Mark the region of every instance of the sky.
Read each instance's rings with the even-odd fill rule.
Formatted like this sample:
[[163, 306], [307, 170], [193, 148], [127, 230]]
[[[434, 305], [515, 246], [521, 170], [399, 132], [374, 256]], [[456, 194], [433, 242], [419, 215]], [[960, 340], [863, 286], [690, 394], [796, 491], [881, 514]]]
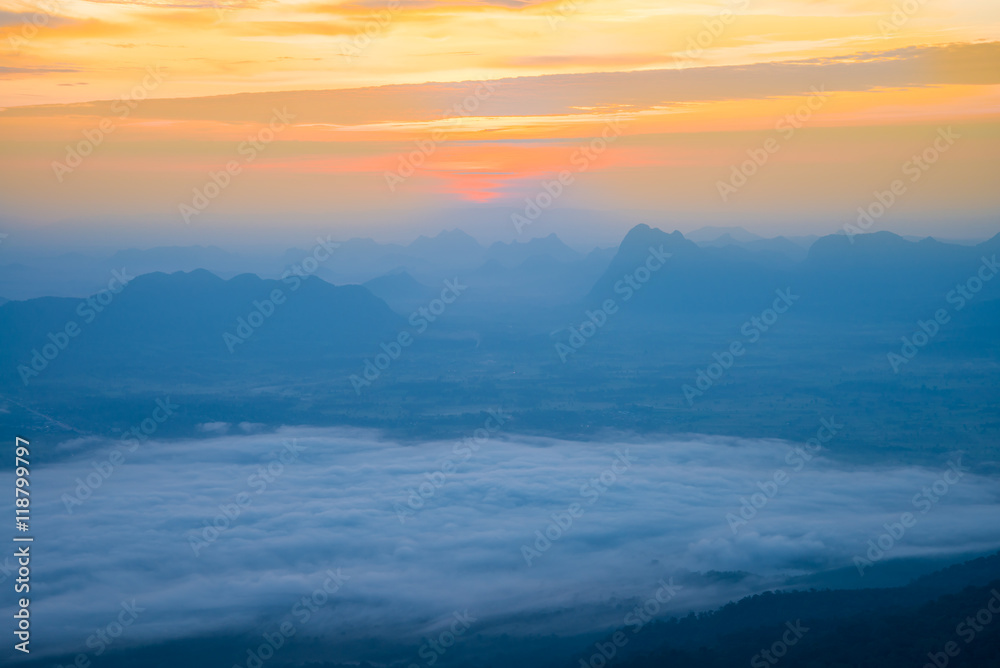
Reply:
[[322, 231], [400, 241], [456, 225], [488, 240], [573, 232], [573, 210], [613, 238], [638, 221], [686, 231], [705, 225], [740, 225], [764, 234], [828, 234], [892, 196], [880, 221], [882, 229], [952, 238], [985, 238], [997, 232], [1000, 92], [1000, 6], [993, 0], [733, 0], [729, 2], [566, 0], [547, 2], [433, 2], [397, 0], [370, 2], [182, 0], [0, 0], [0, 230], [38, 237], [53, 233], [80, 239], [109, 233], [125, 240], [212, 242]]

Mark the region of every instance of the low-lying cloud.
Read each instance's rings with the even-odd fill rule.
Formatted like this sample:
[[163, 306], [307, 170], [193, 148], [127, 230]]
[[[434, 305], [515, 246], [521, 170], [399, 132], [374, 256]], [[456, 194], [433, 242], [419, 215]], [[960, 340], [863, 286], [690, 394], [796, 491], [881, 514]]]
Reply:
[[[288, 427], [273, 433], [233, 434], [195, 440], [145, 442], [70, 513], [65, 498], [91, 473], [101, 451], [32, 472], [35, 556], [31, 597], [40, 640], [50, 647], [79, 652], [98, 622], [111, 621], [125, 600], [145, 608], [128, 633], [130, 643], [226, 630], [251, 631], [281, 615], [338, 569], [350, 578], [323, 611], [341, 632], [405, 636], [463, 609], [484, 620], [608, 605], [607, 623], [621, 618], [608, 601], [648, 597], [660, 579], [687, 572], [746, 571], [759, 581], [847, 566], [907, 511], [917, 520], [885, 553], [885, 558], [952, 555], [999, 547], [1000, 493], [995, 478], [965, 471], [925, 513], [913, 499], [940, 480], [947, 467], [862, 467], [839, 464], [799, 443], [708, 437], [616, 440], [597, 444], [495, 434], [464, 442], [399, 443], [370, 431]], [[672, 604], [678, 613], [742, 593], [738, 589], [716, 589], [687, 586]]]

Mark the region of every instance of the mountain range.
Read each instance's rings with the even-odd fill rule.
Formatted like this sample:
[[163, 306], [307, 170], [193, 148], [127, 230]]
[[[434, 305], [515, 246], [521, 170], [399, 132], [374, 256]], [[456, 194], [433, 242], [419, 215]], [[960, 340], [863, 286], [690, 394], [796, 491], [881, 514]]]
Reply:
[[[241, 421], [249, 406], [261, 422], [369, 425], [408, 433], [449, 434], [476, 424], [482, 410], [504, 404], [517, 414], [520, 430], [586, 437], [602, 428], [648, 431], [689, 431], [808, 438], [821, 411], [850, 417], [853, 433], [838, 445], [859, 458], [904, 449], [914, 458], [962, 446], [985, 453], [996, 451], [1000, 426], [986, 413], [969, 416], [962, 407], [997, 391], [990, 379], [1000, 357], [1000, 281], [992, 281], [1000, 236], [972, 246], [905, 238], [886, 232], [818, 238], [799, 263], [738, 244], [697, 244], [681, 234], [638, 224], [615, 248], [579, 253], [552, 237], [484, 247], [459, 231], [395, 247], [360, 239], [344, 242], [326, 262], [306, 263], [311, 251], [291, 251], [271, 264], [270, 274], [220, 275], [208, 269], [147, 273], [102, 265], [103, 281], [86, 296], [15, 299], [0, 306], [0, 423], [30, 420], [38, 430], [85, 432], [103, 423], [125, 428], [158, 396], [188, 396], [189, 412], [165, 429], [183, 429], [202, 422]], [[134, 252], [133, 258], [199, 258], [221, 262], [230, 255], [215, 249]], [[334, 285], [323, 277], [352, 272], [381, 257], [362, 282]], [[121, 398], [114, 407], [98, 399], [109, 392]], [[738, 343], [745, 352], [730, 361], [727, 356]], [[887, 420], [898, 426], [889, 434], [881, 427]], [[116, 272], [129, 280], [122, 290]]]
[[[145, 249], [125, 249], [106, 254], [77, 252], [53, 256], [27, 255], [0, 265], [0, 293], [4, 298], [21, 300], [47, 296], [83, 297], [100, 289], [112, 271], [124, 269], [135, 275], [157, 272], [168, 273], [205, 269], [223, 278], [230, 278], [243, 273], [254, 273], [264, 278], [276, 278], [311, 254], [308, 248], [293, 248], [274, 254], [227, 251], [214, 246], [170, 246]], [[502, 268], [514, 273], [526, 262], [543, 258], [560, 266], [573, 264], [588, 258], [594, 263], [611, 260], [616, 247], [570, 248], [554, 234], [522, 241], [496, 242], [487, 246], [458, 229], [442, 232], [432, 237], [422, 236], [408, 244], [381, 243], [365, 238], [355, 238], [340, 242], [335, 261], [322, 263], [315, 275], [335, 284], [362, 284], [385, 275], [406, 271], [420, 282], [432, 284], [456, 273], [468, 274], [484, 268], [495, 273]], [[779, 237], [765, 239], [738, 227], [705, 227], [684, 236], [700, 247], [724, 249], [739, 256], [749, 256], [768, 266], [790, 269], [805, 260], [808, 250], [818, 237]], [[517, 279], [513, 276], [505, 281], [516, 285]]]

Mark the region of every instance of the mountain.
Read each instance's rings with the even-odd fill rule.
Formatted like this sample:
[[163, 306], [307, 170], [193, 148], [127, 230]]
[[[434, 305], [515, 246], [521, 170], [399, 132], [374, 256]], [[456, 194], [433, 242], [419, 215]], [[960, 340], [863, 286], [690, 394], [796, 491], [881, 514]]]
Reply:
[[[607, 270], [595, 284], [588, 297], [593, 304], [609, 298], [634, 303], [627, 308], [630, 313], [667, 317], [673, 312], [744, 311], [773, 295], [775, 288], [786, 286], [787, 278], [781, 270], [760, 262], [748, 251], [736, 247], [702, 248], [677, 231], [670, 234], [641, 223], [627, 233]], [[663, 260], [659, 259], [661, 254], [670, 256]]]
[[[974, 276], [982, 264], [982, 258], [996, 253], [1000, 248], [997, 237], [972, 247], [942, 243], [928, 237], [914, 243], [888, 231], [855, 236], [852, 240], [840, 234], [822, 237], [810, 248], [807, 258], [801, 265], [796, 279], [803, 292], [802, 309], [807, 312], [871, 317], [928, 318], [939, 308], [951, 308], [946, 298], [952, 289]], [[995, 291], [1000, 284], [990, 286], [987, 282], [986, 287]]]
[[[906, 668], [923, 665], [980, 667], [1000, 665], [1000, 624], [970, 624], [967, 620], [1000, 598], [1000, 558], [995, 554], [915, 580], [907, 586], [882, 589], [770, 592], [748, 597], [712, 612], [621, 628], [616, 632], [620, 642], [613, 644], [614, 632], [562, 666], [577, 666], [602, 646], [616, 648], [614, 666], [621, 668], [652, 668], [660, 665], [681, 668], [725, 668], [744, 665], [759, 666], [775, 665], [762, 652], [781, 644], [769, 657], [786, 656], [782, 665], [822, 668], [860, 667], [867, 668]], [[958, 652], [944, 653], [950, 642]]]
[[386, 302], [394, 311], [401, 313], [407, 313], [434, 298], [439, 291], [420, 283], [408, 272], [404, 270], [399, 270], [368, 281], [363, 284], [372, 294]]
[[526, 242], [513, 242], [509, 243], [497, 242], [491, 245], [487, 251], [487, 257], [507, 266], [516, 266], [535, 256], [546, 256], [563, 263], [573, 262], [581, 259], [581, 254], [568, 247], [553, 233], [546, 237], [534, 238]]
[[702, 242], [697, 245], [704, 247], [722, 247], [733, 246], [745, 249], [752, 252], [766, 254], [769, 260], [782, 263], [787, 266], [803, 261], [808, 255], [808, 247], [782, 236], [769, 239], [760, 238], [749, 241], [740, 241], [734, 238], [729, 232], [711, 241]]
[[[470, 287], [468, 300], [482, 305], [480, 315], [500, 315], [509, 321], [512, 317], [535, 323], [539, 315], [551, 315], [551, 308], [563, 308], [578, 303], [609, 264], [614, 251], [596, 250], [584, 257], [566, 246], [554, 234], [547, 238], [506, 245], [495, 244], [489, 249], [492, 257], [474, 270], [463, 274]], [[503, 305], [503, 310], [493, 311], [493, 305]], [[526, 309], [537, 309], [530, 315], [526, 314]]]
[[452, 264], [458, 263], [472, 265], [482, 262], [485, 252], [482, 246], [473, 237], [460, 230], [456, 229], [449, 231], [443, 231], [434, 237], [420, 236], [406, 248], [407, 254], [416, 258], [433, 263]]
[[321, 266], [316, 274], [323, 279], [337, 284], [352, 283], [361, 284], [394, 272], [405, 271], [418, 281], [427, 285], [436, 284], [447, 278], [453, 278], [456, 272], [467, 272], [481, 265], [486, 259], [486, 251], [474, 238], [459, 230], [443, 231], [434, 237], [421, 236], [408, 245], [392, 244], [382, 244], [367, 238], [354, 238], [340, 243], [332, 258]]
[[60, 349], [50, 366], [61, 371], [112, 373], [148, 368], [174, 373], [181, 371], [200, 376], [214, 369], [236, 370], [249, 361], [276, 364], [305, 361], [315, 366], [325, 356], [336, 356], [376, 348], [380, 338], [393, 333], [404, 323], [386, 304], [361, 286], [334, 286], [314, 277], [269, 281], [248, 273], [224, 280], [205, 270], [169, 274], [153, 273], [136, 277], [116, 293], [106, 290], [85, 300], [69, 298], [42, 298], [0, 305], [0, 354], [4, 371], [18, 378], [14, 367], [42, 366], [47, 379], [51, 373], [35, 353]]
[[[807, 439], [815, 433], [817, 415], [837, 414], [853, 431], [835, 446], [847, 456], [864, 460], [901, 456], [922, 460], [961, 448], [996, 462], [998, 423], [990, 411], [968, 412], [967, 406], [996, 400], [1000, 280], [990, 282], [960, 311], [945, 298], [959, 282], [968, 282], [1000, 248], [1000, 236], [972, 248], [882, 234], [820, 238], [803, 262], [789, 266], [740, 246], [702, 247], [681, 235], [641, 225], [630, 230], [616, 249], [600, 249], [570, 263], [534, 253], [513, 267], [482, 257], [474, 268], [460, 271], [409, 256], [407, 247], [362, 240], [345, 242], [321, 267], [338, 269], [353, 260], [353, 250], [379, 256], [386, 269], [363, 285], [336, 286], [313, 277], [292, 291], [292, 283], [242, 274], [226, 280], [206, 271], [138, 276], [99, 311], [79, 297], [12, 301], [0, 307], [0, 427], [15, 429], [21, 422], [55, 430], [53, 419], [85, 432], [133, 421], [153, 395], [171, 394], [192, 408], [176, 430], [205, 422], [246, 420], [270, 424], [364, 424], [442, 438], [474, 425], [483, 405], [508, 407], [526, 432], [581, 434], [604, 428], [650, 433], [665, 431]], [[904, 368], [888, 355], [902, 350], [902, 340], [944, 307], [952, 319]], [[739, 341], [748, 349], [760, 342], [701, 397], [688, 391], [720, 353]], [[774, 329], [745, 325], [757, 317], [765, 324], [779, 289], [795, 295], [794, 307]], [[377, 374], [369, 365], [404, 330], [414, 343]], [[265, 318], [257, 305], [277, 288], [288, 299]], [[453, 303], [435, 303], [446, 279], [463, 286]], [[436, 315], [418, 328], [409, 320], [413, 309], [434, 304]], [[18, 369], [34, 361], [43, 371], [25, 387]], [[613, 298], [619, 307], [614, 318], [601, 319], [593, 310]], [[360, 391], [351, 378], [366, 371], [378, 380]], [[59, 348], [68, 322], [81, 329], [65, 349]], [[580, 346], [584, 319], [601, 328]], [[248, 331], [241, 320], [262, 320]], [[428, 273], [412, 271], [400, 258]]]
[[795, 262], [801, 262], [807, 257], [808, 249], [811, 244], [804, 245], [783, 236], [779, 236], [771, 239], [760, 239], [744, 243], [744, 248], [753, 252], [762, 252], [785, 256]]
[[785, 238], [806, 250], [808, 250], [820, 237], [811, 233], [810, 235], [798, 236], [787, 236]]
[[277, 268], [274, 258], [246, 257], [230, 253], [213, 246], [172, 246], [146, 249], [125, 249], [108, 256], [95, 256], [78, 253], [70, 253], [49, 257], [35, 257], [22, 263], [0, 265], [0, 291], [9, 297], [22, 300], [44, 296], [85, 297], [102, 289], [111, 277], [112, 272], [124, 270], [132, 276], [155, 272], [169, 273], [205, 269], [223, 277], [231, 277], [241, 273], [251, 272], [264, 274]]
[[[698, 245], [676, 232], [671, 234], [640, 224], [627, 234], [607, 270], [588, 295], [592, 303], [611, 297], [636, 304], [628, 310], [638, 315], [667, 317], [672, 313], [708, 312], [758, 313], [774, 299], [775, 291], [789, 289], [801, 298], [795, 304], [796, 312], [826, 319], [870, 318], [901, 320], [931, 317], [937, 309], [950, 307], [946, 296], [958, 285], [974, 279], [984, 260], [1000, 252], [1000, 235], [973, 247], [942, 243], [928, 237], [914, 243], [887, 231], [849, 238], [839, 234], [817, 239], [800, 263], [778, 258], [777, 252], [790, 252], [794, 244], [788, 239], [759, 240], [744, 244]], [[645, 277], [644, 263], [660, 248], [671, 255], [660, 269], [649, 273], [648, 283], [630, 288], [627, 281]], [[986, 282], [981, 301], [995, 294], [1000, 281], [994, 286]]]
[[[167, 273], [205, 269], [223, 278], [231, 278], [242, 273], [253, 273], [265, 278], [279, 278], [290, 268], [296, 267], [312, 254], [312, 249], [292, 248], [266, 254], [244, 255], [223, 250], [215, 246], [168, 246], [145, 249], [125, 249], [103, 257], [76, 253], [50, 257], [38, 257], [18, 263], [0, 264], [0, 293], [12, 299], [30, 299], [43, 296], [84, 297], [98, 291], [108, 281], [112, 271], [124, 269], [132, 275], [160, 272]], [[566, 246], [555, 234], [523, 242], [495, 243], [488, 250], [462, 230], [449, 230], [432, 237], [420, 236], [409, 244], [383, 243], [367, 238], [354, 238], [338, 242], [335, 250], [315, 268], [314, 275], [334, 285], [361, 284], [398, 271], [406, 271], [417, 281], [426, 285], [435, 285], [446, 279], [476, 270], [489, 260], [496, 260], [505, 267], [514, 268], [533, 256], [546, 256], [566, 264], [581, 260], [581, 254]]]
[[102, 263], [108, 269], [119, 269], [125, 266], [132, 274], [143, 274], [155, 272], [169, 273], [205, 269], [222, 276], [243, 273], [251, 270], [252, 262], [246, 258], [227, 252], [215, 246], [190, 246], [186, 247], [171, 246], [151, 248], [143, 250], [133, 249], [118, 251]]
[[727, 237], [735, 243], [745, 243], [762, 239], [760, 236], [750, 232], [743, 228], [738, 226], [727, 227], [723, 226], [706, 226], [693, 231], [684, 235], [688, 239], [699, 244], [716, 241], [723, 237]]
[[[340, 243], [331, 259], [321, 265], [315, 275], [334, 284], [362, 283], [393, 272], [406, 271], [412, 274], [431, 274], [437, 271], [434, 262], [419, 258], [410, 253], [407, 246], [396, 244], [383, 244], [367, 238], [353, 238]], [[285, 259], [286, 263], [295, 261], [295, 256], [286, 254]], [[305, 252], [299, 251], [296, 256], [302, 258]]]
[[[170, 273], [205, 269], [223, 278], [230, 278], [242, 273], [254, 273], [265, 278], [280, 278], [289, 267], [297, 266], [313, 253], [310, 249], [294, 248], [261, 255], [242, 255], [226, 251], [214, 246], [170, 246], [119, 251], [107, 257], [93, 257], [78, 253], [36, 258], [20, 263], [0, 264], [0, 293], [15, 299], [29, 299], [44, 296], [84, 297], [97, 291], [108, 281], [110, 272], [124, 269], [134, 275], [156, 272]], [[316, 268], [315, 275], [333, 284], [361, 283], [402, 268], [425, 283], [436, 283], [458, 271], [469, 271], [486, 261], [486, 251], [474, 238], [459, 230], [451, 230], [432, 237], [422, 236], [408, 245], [384, 244], [365, 238], [356, 238], [338, 243], [338, 248]]]

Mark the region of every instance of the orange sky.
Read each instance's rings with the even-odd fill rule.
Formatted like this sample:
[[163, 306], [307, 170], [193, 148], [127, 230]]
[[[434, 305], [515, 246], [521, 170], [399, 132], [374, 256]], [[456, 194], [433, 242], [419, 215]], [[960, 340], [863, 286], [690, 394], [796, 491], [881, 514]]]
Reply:
[[[237, 229], [248, 216], [327, 217], [331, 214], [386, 212], [404, 229], [408, 212], [488, 205], [517, 213], [562, 171], [573, 177], [552, 207], [651, 212], [672, 219], [782, 220], [809, 233], [843, 219], [901, 174], [908, 160], [932, 146], [938, 129], [951, 126], [960, 138], [915, 184], [891, 214], [898, 225], [927, 225], [926, 217], [950, 218], [937, 224], [980, 229], [997, 208], [1000, 98], [1000, 3], [990, 0], [920, 2], [843, 0], [684, 2], [561, 0], [557, 2], [437, 2], [382, 0], [370, 3], [179, 0], [45, 0], [37, 3], [1, 0], [0, 16], [0, 222], [12, 227], [98, 219], [164, 227], [197, 225]], [[774, 150], [744, 183], [722, 197], [740, 166], [770, 141]]]

